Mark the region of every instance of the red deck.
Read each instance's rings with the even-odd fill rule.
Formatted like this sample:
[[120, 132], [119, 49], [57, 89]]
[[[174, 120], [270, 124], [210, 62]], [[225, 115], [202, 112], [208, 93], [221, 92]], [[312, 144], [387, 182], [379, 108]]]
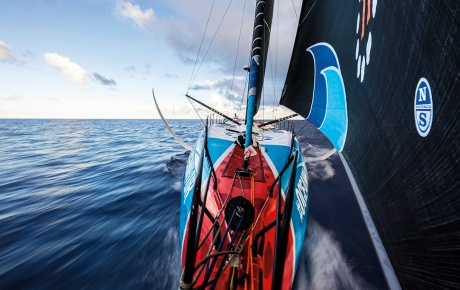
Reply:
[[[253, 256], [251, 248], [255, 236], [262, 228], [276, 220], [276, 211], [278, 187], [274, 188], [273, 197], [269, 197], [270, 188], [275, 181], [275, 177], [263, 155], [257, 147], [257, 156], [250, 157], [249, 167], [253, 172], [252, 177], [238, 177], [237, 170], [243, 166], [243, 149], [236, 146], [215, 169], [217, 180], [218, 190], [213, 190], [213, 181], [210, 182], [206, 207], [214, 218], [218, 219], [217, 227], [205, 214], [200, 235], [200, 246], [197, 252], [196, 264], [206, 260], [209, 255], [217, 253], [216, 247], [212, 247], [214, 237], [216, 237], [218, 226], [222, 223], [220, 230], [220, 236], [224, 236], [227, 225], [223, 217], [224, 213], [220, 214], [222, 207], [227, 204], [229, 200], [241, 195], [251, 202], [254, 207], [255, 215], [253, 223], [245, 233], [241, 232], [237, 233], [234, 245], [241, 244], [242, 250], [240, 255], [227, 255], [227, 260], [232, 257], [236, 260], [226, 265], [222, 264], [224, 270], [219, 278], [215, 289], [271, 289], [274, 257], [275, 233], [275, 226], [264, 234], [263, 244], [259, 239], [260, 248], [257, 255]], [[288, 239], [286, 265], [284, 269], [283, 284], [283, 289], [290, 289], [293, 275], [294, 260], [292, 231]], [[212, 263], [213, 259], [215, 265], [208, 280], [211, 281], [216, 274], [225, 256], [217, 256], [208, 260], [204, 267], [197, 267], [195, 274], [197, 280], [194, 287], [202, 285], [206, 270]], [[234, 233], [231, 229], [227, 235], [221, 251], [227, 251], [227, 247]], [[243, 283], [231, 286], [232, 276], [239, 278]], [[200, 199], [204, 200], [204, 191]], [[183, 254], [183, 266], [185, 259]], [[229, 249], [233, 251], [238, 249]]]

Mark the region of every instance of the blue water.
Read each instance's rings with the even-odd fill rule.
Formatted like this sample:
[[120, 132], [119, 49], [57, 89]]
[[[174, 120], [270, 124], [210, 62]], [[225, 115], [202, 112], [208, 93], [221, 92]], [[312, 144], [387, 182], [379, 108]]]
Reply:
[[[187, 154], [169, 135], [160, 120], [0, 120], [0, 289], [176, 289], [180, 270], [180, 254], [178, 236], [180, 185]], [[352, 238], [342, 224], [349, 221], [334, 217], [342, 206], [327, 201], [344, 182], [336, 172], [342, 170], [336, 156], [330, 161], [309, 165], [311, 189], [319, 192], [311, 196], [310, 228], [295, 285], [295, 289], [385, 289], [385, 285], [369, 241], [365, 241], [366, 233], [357, 220], [349, 228], [358, 233]], [[171, 127], [187, 143], [192, 145], [202, 126], [200, 121], [176, 120], [170, 122]], [[320, 134], [304, 132], [301, 138], [308, 155], [320, 154], [328, 146]], [[352, 193], [344, 198], [353, 203]], [[354, 214], [359, 218], [359, 211]]]

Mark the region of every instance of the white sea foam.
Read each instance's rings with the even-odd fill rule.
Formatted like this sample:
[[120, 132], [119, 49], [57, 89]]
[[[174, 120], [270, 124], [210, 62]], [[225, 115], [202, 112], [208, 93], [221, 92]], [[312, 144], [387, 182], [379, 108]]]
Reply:
[[[334, 158], [338, 155], [334, 154], [326, 160], [321, 160], [309, 162], [306, 162], [307, 167], [308, 171], [309, 180], [320, 180], [324, 181], [330, 179], [335, 175], [335, 171], [329, 159]], [[328, 153], [332, 149], [317, 146], [310, 144], [308, 144], [303, 151], [304, 158], [309, 159], [322, 156]]]
[[163, 237], [163, 243], [160, 247], [164, 250], [159, 255], [153, 258], [149, 270], [143, 278], [143, 282], [154, 286], [154, 289], [177, 289], [178, 282], [179, 282], [181, 265], [180, 264], [179, 234], [178, 226], [173, 226], [168, 228], [168, 229]]
[[316, 222], [310, 219], [308, 227], [308, 236], [305, 240], [304, 245], [304, 250], [302, 254], [294, 287], [296, 289], [328, 289], [332, 290], [337, 289], [369, 289], [370, 286], [357, 274], [353, 272], [353, 266], [345, 257], [342, 251], [340, 243], [336, 240], [332, 233], [323, 228]]
[[182, 185], [182, 181], [179, 181], [175, 182], [172, 186], [173, 189], [179, 192], [181, 191]]
[[170, 227], [167, 232], [166, 236], [164, 240], [164, 244], [165, 248], [170, 248], [170, 255], [167, 256], [167, 262], [166, 264], [168, 269], [167, 273], [172, 281], [179, 281], [180, 271], [181, 266], [180, 265], [180, 259], [179, 238], [179, 231], [177, 227]]

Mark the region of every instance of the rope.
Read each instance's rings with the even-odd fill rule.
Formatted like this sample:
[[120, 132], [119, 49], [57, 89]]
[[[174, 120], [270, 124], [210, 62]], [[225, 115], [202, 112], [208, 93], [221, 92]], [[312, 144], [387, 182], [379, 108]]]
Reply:
[[233, 0], [231, 0], [225, 12], [213, 37], [208, 47], [204, 56], [203, 57], [195, 75], [191, 83], [193, 83], [194, 82], [203, 63], [215, 38], [227, 13]]
[[[275, 74], [273, 71], [273, 67], [272, 65], [273, 61], [271, 61], [270, 64], [271, 78], [272, 82], [273, 94], [273, 105], [275, 105], [276, 101], [276, 67], [275, 70]], [[270, 56], [272, 56], [271, 54]], [[276, 120], [276, 117], [275, 118]]]
[[248, 82], [248, 75], [250, 74], [246, 73], [246, 77], [245, 84], [242, 95], [240, 103], [240, 106], [238, 110], [238, 115], [239, 115], [241, 111], [244, 98], [245, 94], [246, 94], [246, 90]]
[[195, 70], [199, 55], [201, 51], [201, 49], [208, 26], [210, 18], [212, 14], [213, 9], [215, 1], [216, 0], [214, 0], [208, 17], [204, 33], [203, 34], [200, 45], [195, 62], [191, 76], [189, 83], [189, 88], [188, 86], [187, 92], [187, 94], [191, 86], [192, 82], [192, 78]]
[[292, 5], [295, 13], [296, 15], [297, 20], [299, 20], [299, 18], [294, 4], [293, 0], [291, 0]]
[[[235, 248], [239, 248], [241, 246], [238, 256], [239, 254], [240, 256], [244, 248], [244, 246], [248, 240], [245, 236], [246, 236], [246, 230], [244, 230]], [[229, 267], [230, 263], [226, 263], [222, 271], [222, 273]]]
[[187, 98], [194, 109], [196, 113], [200, 119], [204, 126], [206, 126], [204, 122], [198, 112], [193, 104], [189, 98]]
[[299, 28], [300, 27], [308, 16], [315, 5], [317, 1], [318, 0], [315, 0], [315, 1], [312, 5], [310, 9], [302, 20], [299, 24]]
[[[199, 249], [202, 245], [205, 241], [209, 235], [214, 226], [219, 220], [221, 215], [225, 208], [227, 203], [230, 196], [230, 193], [229, 193], [222, 207], [218, 213], [216, 217], [212, 227], [211, 226], [209, 230], [205, 237], [202, 241], [198, 247]], [[204, 268], [207, 264], [206, 262], [206, 264], [202, 264], [197, 274], [192, 282], [192, 286], [195, 285]], [[220, 231], [225, 220], [225, 218], [223, 218], [219, 225], [217, 232], [221, 232]], [[209, 256], [213, 248], [211, 245], [204, 259], [208, 256]], [[214, 245], [217, 240], [218, 235], [216, 234], [214, 238], [213, 237], [212, 245]], [[234, 174], [234, 178], [235, 180], [235, 176]], [[232, 186], [233, 188], [233, 184], [232, 182]], [[231, 188], [230, 191], [231, 193]]]
[[[268, 55], [268, 51], [266, 43], [267, 43], [266, 34], [266, 27], [269, 31], [269, 36], [270, 34], [270, 28], [267, 22], [266, 21], [265, 15], [264, 14], [263, 19], [265, 25], [263, 31], [263, 49], [262, 51], [265, 56], [266, 57], [261, 59], [263, 59], [263, 63], [261, 65], [263, 74], [262, 78], [265, 78], [266, 62], [267, 64]], [[264, 115], [265, 111], [265, 107], [264, 103], [265, 97], [265, 90], [263, 85], [262, 88], [262, 97], [261, 95], [262, 101], [262, 109], [263, 107], [262, 114], [262, 119], [264, 123], [265, 121]], [[272, 75], [272, 81], [273, 79], [273, 73]], [[260, 74], [259, 77], [260, 79]]]
[[192, 289], [192, 285], [190, 284], [183, 283], [181, 280], [179, 287], [179, 289], [183, 290]]
[[[281, 1], [277, 1], [277, 13], [276, 32], [276, 44], [275, 63], [275, 67], [274, 86], [273, 90], [274, 92], [273, 99], [273, 103], [275, 109], [275, 104], [277, 103], [276, 93], [277, 79], [277, 67], [278, 55], [279, 41], [278, 43], [279, 37], [279, 2]], [[273, 108], [273, 116], [275, 120], [276, 118], [276, 112]]]
[[235, 59], [232, 80], [230, 91], [232, 91], [233, 87], [233, 83], [235, 75], [237, 59], [238, 55], [240, 42], [242, 29], [244, 17], [246, 2], [246, 0], [245, 0], [243, 10], [240, 27], [238, 42], [237, 47]]
[[[200, 268], [197, 274], [193, 280], [191, 286], [195, 285], [202, 272], [207, 264], [203, 263], [204, 264], [201, 264]], [[218, 235], [216, 234], [214, 238], [213, 239], [212, 244], [209, 249], [204, 259], [203, 260], [207, 258], [210, 254], [213, 248], [213, 246], [217, 240]], [[224, 221], [225, 219], [223, 218], [219, 226], [218, 231], [219, 233], [221, 229]], [[209, 233], [214, 226], [214, 225], [210, 228]], [[216, 223], [218, 220], [218, 218], [216, 218]], [[204, 243], [205, 240], [204, 239], [202, 243]], [[222, 213], [223, 209], [223, 207], [221, 211]], [[219, 212], [219, 216], [220, 218], [220, 214]], [[200, 246], [201, 248], [201, 245]], [[196, 273], [196, 270], [195, 271]]]
[[[275, 88], [276, 90], [277, 78], [277, 73], [276, 75], [277, 69], [278, 54], [279, 44], [279, 22], [280, 18], [279, 17], [279, 13], [280, 9], [279, 8], [279, 2], [281, 1], [277, 1], [277, 20], [276, 25], [277, 29], [276, 38], [276, 46], [275, 63]], [[275, 96], [276, 98], [276, 95]]]
[[308, 122], [306, 122], [304, 126], [296, 133], [296, 135], [300, 135], [300, 134], [303, 130], [308, 124]]
[[192, 284], [188, 284], [183, 282], [183, 271], [181, 275], [179, 289], [183, 290], [192, 289]]

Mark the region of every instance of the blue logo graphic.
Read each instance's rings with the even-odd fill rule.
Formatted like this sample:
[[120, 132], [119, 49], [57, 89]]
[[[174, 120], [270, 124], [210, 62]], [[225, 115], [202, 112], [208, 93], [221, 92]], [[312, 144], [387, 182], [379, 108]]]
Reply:
[[415, 94], [414, 107], [415, 122], [417, 130], [420, 136], [425, 137], [429, 134], [431, 128], [433, 116], [433, 103], [430, 85], [425, 78], [421, 78], [418, 83]]
[[346, 97], [345, 89], [339, 63], [336, 52], [330, 44], [322, 42], [310, 47], [306, 50], [312, 54], [314, 61], [315, 74], [313, 98], [311, 110], [307, 120], [314, 125], [327, 136], [334, 146], [337, 151], [342, 151], [345, 143], [348, 123]]

